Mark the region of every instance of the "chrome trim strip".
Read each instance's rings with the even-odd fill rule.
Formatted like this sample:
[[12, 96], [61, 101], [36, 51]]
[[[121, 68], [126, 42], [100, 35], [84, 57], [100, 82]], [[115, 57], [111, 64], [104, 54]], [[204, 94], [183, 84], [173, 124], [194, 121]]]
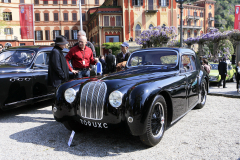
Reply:
[[90, 107], [90, 119], [92, 116], [91, 112], [92, 108], [92, 104], [94, 92], [95, 86], [96, 88], [97, 83], [95, 82], [92, 94], [92, 97]]
[[177, 121], [183, 117], [195, 107], [198, 103], [198, 100], [193, 106], [193, 107], [179, 117], [175, 120], [171, 122], [171, 125], [175, 123]]
[[92, 83], [88, 83], [88, 90], [86, 95], [85, 106], [85, 113], [84, 117], [86, 117], [86, 106], [88, 94], [89, 89], [91, 85], [90, 84]]
[[41, 96], [36, 97], [23, 100], [19, 101], [6, 104], [4, 105], [7, 106], [19, 103], [24, 103], [25, 102], [26, 104], [27, 101], [36, 99], [49, 96], [54, 95], [54, 93], [50, 93], [52, 94], [49, 94]]
[[[104, 82], [100, 82], [94, 81], [86, 84], [82, 89], [82, 91], [80, 97], [80, 116], [87, 119], [97, 120], [101, 120], [103, 117], [103, 110], [106, 94], [107, 88], [107, 86]], [[91, 93], [92, 91], [92, 95]], [[86, 98], [85, 96], [86, 94]]]

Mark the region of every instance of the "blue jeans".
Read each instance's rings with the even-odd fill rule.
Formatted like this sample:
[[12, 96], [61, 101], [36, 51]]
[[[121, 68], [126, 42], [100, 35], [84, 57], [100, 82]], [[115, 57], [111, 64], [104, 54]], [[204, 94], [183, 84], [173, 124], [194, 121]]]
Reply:
[[74, 78], [79, 78], [86, 77], [90, 77], [90, 70], [85, 70], [83, 71], [79, 71], [78, 73], [74, 74]]

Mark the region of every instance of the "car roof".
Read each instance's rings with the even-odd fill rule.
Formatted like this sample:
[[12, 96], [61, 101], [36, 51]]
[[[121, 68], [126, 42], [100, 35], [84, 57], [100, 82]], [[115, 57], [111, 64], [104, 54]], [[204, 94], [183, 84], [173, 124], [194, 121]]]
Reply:
[[[47, 46], [39, 45], [36, 45], [32, 46], [22, 46], [12, 47], [4, 51], [17, 50], [27, 50], [25, 49], [34, 50], [36, 52], [43, 51], [47, 51], [45, 50], [49, 51], [53, 49], [53, 46], [51, 46], [45, 45]], [[67, 52], [70, 50], [67, 49], [62, 50]]]
[[186, 48], [169, 48], [165, 47], [167, 48], [150, 48], [135, 50], [138, 51], [147, 51], [151, 50], [149, 51], [154, 50], [174, 50], [180, 53], [186, 53], [195, 54], [195, 53], [192, 49]]

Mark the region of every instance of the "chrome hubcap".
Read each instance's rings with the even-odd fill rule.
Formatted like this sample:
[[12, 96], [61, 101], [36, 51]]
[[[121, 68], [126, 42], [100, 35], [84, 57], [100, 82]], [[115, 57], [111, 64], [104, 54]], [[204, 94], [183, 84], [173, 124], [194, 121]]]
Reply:
[[151, 123], [151, 127], [153, 136], [158, 136], [163, 133], [164, 127], [164, 112], [163, 105], [161, 103], [157, 102], [154, 107], [154, 110], [152, 114]]

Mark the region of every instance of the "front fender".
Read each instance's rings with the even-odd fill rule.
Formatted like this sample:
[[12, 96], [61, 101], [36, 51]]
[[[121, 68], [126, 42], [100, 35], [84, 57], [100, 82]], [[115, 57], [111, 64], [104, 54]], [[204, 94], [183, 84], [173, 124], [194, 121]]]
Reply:
[[[131, 134], [136, 136], [144, 134], [146, 132], [147, 116], [148, 115], [152, 100], [160, 91], [160, 88], [154, 89], [151, 87], [154, 85], [150, 85], [149, 83], [147, 84], [141, 84], [137, 86], [134, 86], [129, 90], [126, 102], [126, 108], [125, 117], [127, 121], [128, 126], [131, 132]], [[128, 120], [129, 116], [133, 118], [133, 122], [131, 124]]]
[[[56, 90], [53, 107], [56, 107], [57, 109], [57, 111], [53, 113], [56, 120], [57, 118], [59, 122], [60, 121], [66, 116], [70, 117], [75, 115], [77, 114], [77, 110], [76, 106], [80, 106], [76, 104], [80, 102], [79, 99], [79, 89], [82, 83], [83, 83], [88, 79], [82, 79], [80, 80], [75, 80], [67, 82], [59, 86], [57, 90]], [[74, 101], [71, 104], [66, 101], [64, 97], [64, 95], [65, 91], [69, 88], [73, 88], [76, 92], [76, 97]]]

